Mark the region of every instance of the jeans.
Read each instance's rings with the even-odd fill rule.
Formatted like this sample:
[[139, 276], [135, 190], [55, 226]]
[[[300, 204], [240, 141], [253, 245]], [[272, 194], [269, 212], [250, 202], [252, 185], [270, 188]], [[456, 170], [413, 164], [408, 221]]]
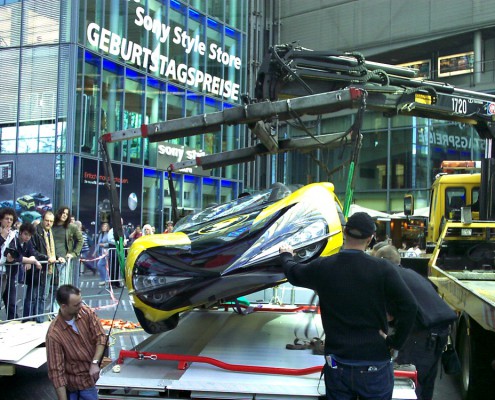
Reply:
[[[392, 362], [384, 364], [382, 361], [377, 369], [370, 370], [368, 366], [364, 367], [360, 366], [351, 366], [338, 364], [336, 368], [330, 368], [326, 362], [324, 366], [324, 374], [326, 390], [326, 395], [328, 400], [355, 400], [359, 398], [361, 400], [391, 400], [394, 386], [394, 379], [393, 366]], [[372, 361], [369, 366], [373, 366]]]
[[68, 400], [98, 400], [98, 392], [95, 386], [90, 388], [81, 390], [73, 392], [69, 392]]
[[104, 258], [99, 259], [97, 263], [97, 267], [100, 277], [100, 281], [104, 282], [109, 280], [109, 278], [107, 272], [107, 264], [108, 258], [106, 257], [102, 257]]
[[45, 318], [45, 306], [46, 300], [45, 293], [46, 289], [45, 288], [47, 276], [45, 271], [34, 270], [36, 271], [26, 274], [26, 295], [24, 300], [23, 317], [27, 317], [35, 315], [39, 315], [34, 319], [38, 322], [44, 322]]
[[6, 273], [0, 273], [1, 289], [1, 295], [3, 302], [5, 306], [7, 320], [16, 319], [17, 317], [16, 307], [17, 295], [16, 279], [18, 266], [14, 266], [6, 265], [7, 271]]

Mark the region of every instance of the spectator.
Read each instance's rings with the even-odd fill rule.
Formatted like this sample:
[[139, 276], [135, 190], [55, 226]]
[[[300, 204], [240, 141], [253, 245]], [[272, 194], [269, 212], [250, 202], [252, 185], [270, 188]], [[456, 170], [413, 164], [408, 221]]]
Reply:
[[143, 235], [149, 235], [153, 234], [151, 225], [147, 224], [146, 223], [143, 227], [142, 232], [143, 230]]
[[166, 226], [166, 228], [164, 232], [162, 233], [166, 234], [174, 232], [173, 231], [174, 225], [173, 221], [167, 221]]
[[83, 305], [80, 289], [71, 285], [62, 285], [57, 289], [56, 298], [60, 308], [57, 316], [48, 329], [46, 340], [48, 375], [55, 388], [58, 400], [74, 400], [78, 399], [89, 400], [98, 400], [98, 394], [95, 384], [99, 377], [101, 360], [103, 356], [106, 342], [106, 335], [99, 319], [89, 307]]
[[47, 265], [42, 265], [42, 273], [39, 282], [39, 290], [33, 292], [33, 298], [31, 299], [31, 303], [37, 304], [38, 314], [45, 312], [45, 302], [51, 287], [55, 286], [53, 280], [54, 282], [55, 262], [65, 263], [65, 259], [61, 255], [57, 255], [52, 228], [55, 217], [52, 211], [46, 211], [40, 224], [35, 228], [35, 232], [31, 240], [36, 251], [44, 256], [46, 256], [48, 263]]
[[[70, 223], [71, 217], [70, 211], [68, 207], [62, 205], [55, 214], [55, 218], [54, 225], [52, 229], [56, 250], [56, 254], [60, 254], [64, 257], [66, 264], [60, 268], [59, 275], [59, 284], [65, 284], [70, 282], [74, 282], [74, 274], [77, 267], [77, 257], [79, 257], [83, 243], [82, 238], [82, 234], [76, 225]], [[76, 273], [78, 276], [78, 271]]]
[[108, 264], [109, 233], [110, 228], [108, 222], [101, 223], [101, 228], [96, 240], [96, 243], [94, 257], [98, 257], [97, 265], [97, 269], [100, 275], [100, 279], [99, 286], [105, 286], [106, 281], [110, 279], [107, 272]]
[[48, 257], [38, 252], [35, 248], [31, 239], [35, 232], [34, 226], [28, 222], [24, 222], [19, 229], [19, 236], [13, 240], [12, 246], [17, 250], [18, 256], [16, 260], [25, 271], [26, 296], [24, 300], [23, 317], [36, 316], [35, 320], [38, 322], [43, 322], [44, 307], [45, 303], [40, 299], [44, 297], [45, 285], [40, 283], [46, 281], [46, 266], [44, 270], [40, 261], [47, 261]]
[[85, 268], [89, 269], [95, 276], [97, 269], [94, 261], [89, 261], [90, 258], [92, 258], [91, 251], [91, 247], [93, 246], [93, 242], [91, 238], [88, 234], [86, 228], [83, 226], [81, 221], [76, 221], [76, 224], [81, 232], [83, 244], [81, 249], [80, 260], [81, 261], [80, 268], [80, 274], [84, 273]]
[[16, 283], [15, 281], [18, 269], [18, 265], [12, 265], [15, 255], [13, 251], [11, 254], [6, 254], [6, 249], [8, 249], [14, 239], [17, 235], [17, 231], [12, 228], [17, 219], [16, 211], [10, 207], [0, 208], [0, 244], [1, 248], [0, 261], [0, 286], [2, 298], [6, 311], [6, 320], [16, 318]]
[[142, 230], [140, 225], [137, 225], [134, 230], [129, 236], [130, 243], [131, 243], [142, 236]]
[[[439, 362], [443, 349], [447, 343], [451, 323], [457, 318], [456, 314], [440, 297], [430, 282], [414, 271], [400, 266], [401, 259], [398, 251], [392, 244], [382, 247], [376, 251], [376, 257], [387, 259], [395, 264], [400, 275], [416, 299], [418, 306], [418, 310], [413, 328], [396, 360], [397, 364], [415, 364], [418, 375], [418, 385], [416, 389], [417, 400], [431, 400], [433, 396], [434, 386], [438, 370]], [[395, 306], [392, 302], [389, 306], [389, 314], [393, 317], [395, 313]]]
[[[280, 247], [281, 259], [285, 274], [291, 284], [315, 290], [319, 296], [322, 321], [325, 334], [325, 356], [326, 362], [324, 369], [327, 399], [334, 400], [359, 398], [364, 399], [391, 399], [394, 385], [393, 368], [390, 355], [402, 347], [413, 324], [417, 306], [411, 293], [400, 277], [393, 264], [388, 261], [375, 258], [365, 253], [376, 231], [376, 225], [367, 213], [359, 212], [350, 216], [344, 230], [344, 246], [340, 252], [330, 257], [321, 257], [306, 264], [298, 263], [293, 260], [294, 252], [291, 246], [285, 245]], [[387, 305], [393, 302], [397, 307], [397, 322], [395, 332], [388, 335]], [[374, 385], [368, 387], [370, 380]]]

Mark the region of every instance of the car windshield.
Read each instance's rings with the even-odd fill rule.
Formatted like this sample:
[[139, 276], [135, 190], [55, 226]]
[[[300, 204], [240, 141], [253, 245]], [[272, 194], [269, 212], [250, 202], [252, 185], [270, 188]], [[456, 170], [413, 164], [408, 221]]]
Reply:
[[255, 194], [243, 196], [227, 203], [211, 206], [200, 212], [188, 215], [178, 221], [174, 228], [174, 231], [179, 231], [184, 230], [194, 225], [199, 224], [219, 218], [238, 213], [241, 211], [257, 206], [274, 202], [283, 198], [293, 192], [289, 188], [284, 185], [278, 183], [275, 184], [269, 189]]

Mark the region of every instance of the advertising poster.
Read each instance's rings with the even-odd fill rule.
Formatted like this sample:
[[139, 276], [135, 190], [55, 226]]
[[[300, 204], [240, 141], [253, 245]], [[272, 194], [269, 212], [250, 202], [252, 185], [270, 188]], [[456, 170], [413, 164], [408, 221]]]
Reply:
[[80, 187], [79, 214], [79, 218], [82, 223], [90, 233], [94, 233], [96, 228], [94, 227], [97, 222], [95, 211], [96, 209], [97, 189], [98, 185], [97, 179], [98, 173], [98, 163], [96, 160], [81, 158]]
[[[55, 176], [55, 160], [53, 155], [37, 154], [32, 155], [27, 154], [25, 155], [4, 155], [0, 156], [0, 207], [10, 207], [15, 209], [17, 214], [22, 222], [32, 222], [35, 220], [41, 220], [44, 212], [53, 208], [53, 200]], [[33, 166], [39, 166], [34, 173]]]

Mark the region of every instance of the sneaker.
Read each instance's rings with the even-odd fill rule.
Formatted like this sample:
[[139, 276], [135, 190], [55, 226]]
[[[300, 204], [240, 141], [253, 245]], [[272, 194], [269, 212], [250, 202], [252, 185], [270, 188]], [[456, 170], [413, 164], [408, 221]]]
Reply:
[[105, 282], [104, 281], [100, 281], [98, 284], [98, 286], [105, 286]]

